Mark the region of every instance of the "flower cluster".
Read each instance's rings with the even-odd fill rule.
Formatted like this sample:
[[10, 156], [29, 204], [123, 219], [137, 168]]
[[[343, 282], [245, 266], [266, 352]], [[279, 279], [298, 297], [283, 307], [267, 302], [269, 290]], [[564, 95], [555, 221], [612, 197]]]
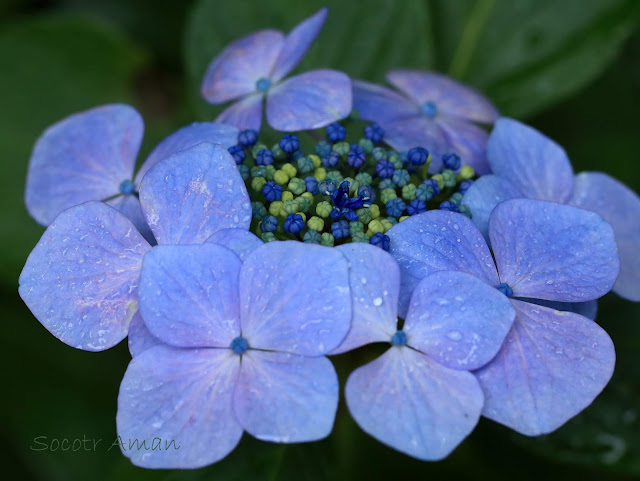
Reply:
[[[607, 384], [613, 372], [615, 353], [612, 341], [595, 320], [597, 300], [611, 290], [640, 302], [640, 197], [604, 173], [574, 174], [563, 148], [530, 127], [504, 117], [480, 94], [438, 73], [396, 70], [386, 77], [401, 93], [329, 70], [316, 70], [284, 79], [301, 59], [328, 17], [324, 8], [287, 34], [266, 29], [234, 42], [212, 61], [203, 80], [202, 95], [213, 104], [239, 99], [215, 120], [185, 126], [158, 144], [134, 177], [134, 165], [143, 135], [142, 117], [129, 105], [108, 105], [70, 116], [46, 130], [35, 145], [29, 168], [25, 201], [30, 214], [47, 229], [27, 260], [19, 281], [19, 294], [35, 316], [54, 336], [73, 347], [93, 351], [108, 349], [127, 337], [132, 358], [120, 388], [116, 424], [121, 439], [171, 439], [181, 450], [124, 450], [134, 464], [149, 468], [198, 468], [222, 459], [237, 446], [243, 432], [268, 442], [293, 443], [320, 440], [332, 432], [341, 388], [329, 356], [384, 342], [389, 348], [376, 360], [354, 369], [343, 388], [348, 410], [361, 428], [384, 444], [423, 461], [443, 459], [472, 432], [482, 415], [530, 437], [554, 431], [590, 404]], [[260, 131], [264, 99], [269, 126], [284, 133], [274, 140]], [[481, 126], [496, 123], [490, 134]]]

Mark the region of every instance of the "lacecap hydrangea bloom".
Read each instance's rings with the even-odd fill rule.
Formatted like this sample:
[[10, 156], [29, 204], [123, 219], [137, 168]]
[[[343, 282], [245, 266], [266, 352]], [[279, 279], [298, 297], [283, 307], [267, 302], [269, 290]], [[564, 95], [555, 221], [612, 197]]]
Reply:
[[[590, 404], [608, 382], [613, 372], [615, 353], [611, 339], [593, 320], [571, 312], [563, 312], [539, 305], [536, 300], [576, 303], [597, 299], [611, 290], [619, 271], [619, 260], [612, 227], [597, 214], [573, 207], [537, 200], [517, 199], [500, 203], [492, 212], [489, 223], [490, 251], [480, 231], [468, 218], [450, 212], [434, 211], [413, 217], [389, 230], [391, 254], [399, 264], [401, 272], [400, 317], [411, 311], [415, 286], [422, 279], [437, 271], [456, 271], [468, 273], [498, 290], [511, 300], [516, 313], [515, 321], [500, 351], [488, 365], [475, 372], [485, 395], [484, 415], [525, 435], [538, 435], [553, 431]], [[467, 288], [463, 284], [459, 292], [464, 293]]]
[[613, 290], [620, 295], [632, 301], [640, 301], [640, 199], [637, 194], [617, 180], [602, 172], [583, 172], [575, 175], [566, 153], [562, 147], [536, 130], [513, 119], [499, 118], [490, 136], [487, 151], [488, 160], [493, 174], [484, 176], [466, 191], [463, 201], [471, 209], [474, 222], [487, 238], [489, 216], [496, 205], [504, 200], [521, 197], [544, 200], [577, 206], [600, 214], [614, 229], [620, 257], [620, 273]]
[[[93, 352], [109, 348], [127, 337], [132, 358], [120, 388], [116, 423], [123, 453], [137, 465], [149, 468], [199, 468], [222, 459], [235, 448], [244, 432], [265, 441], [286, 443], [316, 441], [331, 434], [341, 389], [329, 357], [382, 341], [390, 347], [371, 363], [354, 368], [343, 387], [348, 410], [361, 428], [382, 443], [421, 460], [441, 460], [471, 433], [481, 414], [528, 436], [552, 432], [587, 406], [609, 382], [616, 356], [610, 338], [594, 321], [596, 300], [613, 288], [632, 299], [636, 292], [634, 260], [629, 257], [638, 240], [637, 196], [603, 173], [574, 176], [563, 151], [549, 140], [512, 120], [500, 119], [490, 137], [479, 124], [492, 124], [499, 114], [489, 101], [473, 90], [434, 72], [391, 70], [387, 79], [403, 94], [359, 80], [353, 84], [355, 115], [350, 115], [353, 85], [344, 73], [320, 69], [286, 79], [320, 31], [328, 13], [324, 8], [285, 34], [267, 29], [233, 42], [209, 65], [201, 91], [211, 104], [238, 99], [217, 120], [184, 127], [159, 144], [134, 177], [134, 164], [142, 137], [142, 120], [132, 107], [111, 104], [72, 116], [48, 129], [36, 145], [29, 170], [26, 199], [30, 213], [48, 228], [30, 255], [20, 277], [20, 294], [37, 319], [61, 341]], [[324, 138], [311, 145], [295, 132], [268, 139], [259, 133], [264, 99], [268, 124], [286, 132], [325, 127], [307, 137]], [[157, 438], [169, 443], [168, 449], [149, 449]]]
[[[142, 258], [152, 248], [127, 217], [105, 203], [90, 201], [67, 209], [54, 219], [28, 258], [19, 280], [19, 293], [36, 318], [57, 338], [76, 348], [95, 351], [107, 349], [121, 341], [127, 334], [130, 322], [138, 310], [137, 287]], [[232, 227], [248, 228], [251, 217], [251, 209], [247, 192], [231, 155], [220, 145], [202, 143], [157, 162], [147, 173], [140, 186], [139, 195], [142, 213], [158, 244], [187, 244], [202, 243], [217, 231]]]
[[322, 9], [299, 24], [286, 36], [278, 30], [262, 30], [240, 39], [230, 45], [211, 62], [204, 77], [201, 90], [204, 98], [210, 103], [217, 104], [241, 98], [218, 116], [217, 121], [234, 125], [241, 128], [259, 130], [262, 122], [263, 103], [266, 98], [266, 114], [269, 125], [276, 130], [293, 131], [323, 127], [334, 121], [345, 117], [350, 113], [352, 104], [351, 81], [346, 74], [334, 70], [324, 69], [315, 70], [284, 79], [300, 61], [320, 31], [327, 17], [327, 8]]
[[68, 208], [89, 201], [105, 201], [129, 218], [149, 241], [153, 240], [142, 214], [137, 196], [141, 181], [146, 172], [160, 160], [174, 153], [205, 141], [217, 143], [229, 147], [236, 143], [239, 130], [229, 125], [207, 122], [194, 123], [177, 131], [158, 144], [142, 164], [134, 177], [134, 171], [137, 157], [143, 137], [144, 125], [141, 116], [133, 107], [122, 104], [112, 104], [98, 107], [69, 116], [48, 128], [36, 142], [30, 161], [25, 192], [25, 203], [34, 220], [47, 227], [59, 213]]
[[464, 164], [473, 167], [478, 174], [485, 174], [490, 171], [486, 158], [487, 131], [475, 124], [492, 124], [499, 114], [490, 101], [470, 88], [440, 74], [434, 72], [407, 70], [392, 70], [387, 75], [387, 79], [400, 93], [382, 86], [363, 81], [354, 81], [353, 96], [354, 108], [362, 119], [378, 122], [385, 132], [385, 142], [401, 152], [417, 146], [426, 147], [434, 156], [434, 161], [431, 165], [431, 172], [437, 173], [441, 166], [440, 160], [444, 155], [453, 152], [460, 156]]

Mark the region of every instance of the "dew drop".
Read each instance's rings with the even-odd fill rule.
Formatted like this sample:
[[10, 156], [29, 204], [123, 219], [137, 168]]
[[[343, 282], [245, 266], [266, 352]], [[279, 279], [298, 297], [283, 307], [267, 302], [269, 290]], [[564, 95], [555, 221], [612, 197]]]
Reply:
[[373, 305], [377, 307], [381, 306], [383, 302], [382, 298], [378, 297], [373, 300]]
[[453, 341], [460, 341], [462, 338], [462, 333], [456, 330], [452, 330], [447, 333], [447, 337]]

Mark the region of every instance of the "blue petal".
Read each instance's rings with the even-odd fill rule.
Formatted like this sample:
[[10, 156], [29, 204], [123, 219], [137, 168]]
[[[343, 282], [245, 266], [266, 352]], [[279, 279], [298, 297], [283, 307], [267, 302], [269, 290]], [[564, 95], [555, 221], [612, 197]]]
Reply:
[[145, 175], [140, 190], [140, 200], [144, 214], [159, 244], [185, 244], [202, 243], [215, 232], [225, 228], [236, 227], [248, 229], [251, 219], [251, 206], [245, 186], [232, 157], [224, 147], [209, 143], [202, 143], [175, 154], [159, 162]]
[[284, 37], [281, 32], [267, 29], [253, 33], [234, 42], [223, 50], [209, 65], [202, 84], [201, 91], [203, 97], [209, 102], [214, 104], [221, 103], [243, 96], [256, 91], [256, 82], [262, 78], [268, 78], [283, 47]]
[[154, 236], [144, 217], [138, 197], [134, 195], [120, 195], [105, 202], [116, 209], [131, 221], [139, 232], [151, 245], [155, 245], [156, 243]]
[[147, 328], [139, 312], [137, 312], [132, 319], [129, 327], [128, 338], [128, 346], [131, 356], [135, 357], [139, 355], [143, 352], [157, 345], [164, 344], [160, 340], [151, 334]]
[[[117, 429], [122, 452], [136, 465], [147, 468], [161, 468], [190, 469], [205, 466], [223, 458], [235, 448], [241, 438], [242, 430], [235, 417], [232, 403], [233, 393], [240, 366], [240, 358], [227, 349], [177, 349], [166, 346], [156, 346], [135, 357], [129, 365], [121, 384], [118, 400]], [[161, 449], [149, 449], [158, 438], [161, 444]], [[144, 441], [148, 449], [139, 448]]]
[[550, 308], [554, 310], [572, 312], [580, 315], [592, 320], [596, 319], [598, 308], [598, 304], [597, 300], [593, 300], [589, 301], [576, 303], [551, 301], [538, 299], [524, 298], [519, 298], [518, 300]]
[[351, 304], [347, 261], [341, 253], [333, 248], [306, 244], [295, 241], [281, 241], [266, 244], [253, 251], [244, 262], [240, 276], [241, 319], [242, 333], [251, 347], [283, 351], [302, 355], [315, 356], [325, 354], [338, 346], [349, 330], [351, 315]]
[[470, 88], [452, 79], [437, 73], [425, 71], [399, 69], [390, 71], [386, 77], [390, 83], [413, 99], [419, 106], [427, 102], [432, 102], [436, 104], [438, 111], [446, 115], [477, 122], [490, 124], [495, 121], [499, 114], [493, 105], [482, 95]]
[[334, 70], [320, 69], [301, 74], [290, 78], [277, 85], [268, 93], [266, 110], [268, 123], [272, 128], [282, 131], [295, 131], [319, 128], [346, 117], [352, 110], [352, 92], [351, 81], [346, 74]]
[[461, 119], [454, 117], [443, 117], [438, 119], [438, 123], [441, 127], [450, 149], [450, 151], [459, 155], [464, 165], [471, 166], [477, 175], [484, 175], [490, 173], [491, 171], [486, 155], [488, 133], [483, 129], [473, 124]]
[[70, 116], [47, 129], [37, 142], [31, 157], [25, 194], [25, 200], [29, 213], [42, 225], [49, 225], [58, 214], [69, 207], [91, 200], [103, 200], [119, 193], [120, 183], [125, 180], [131, 180], [137, 155], [143, 135], [144, 127], [142, 119], [136, 110], [126, 105], [114, 104], [99, 107]]
[[243, 262], [252, 251], [264, 244], [258, 237], [246, 230], [237, 228], [230, 228], [221, 230], [215, 233], [204, 242], [220, 245], [234, 252]]
[[232, 125], [240, 129], [251, 129], [259, 131], [261, 127], [262, 117], [262, 107], [264, 95], [261, 93], [253, 94], [239, 100], [231, 105], [218, 115], [215, 122], [221, 122]]
[[592, 172], [584, 172], [576, 176], [573, 196], [570, 201], [572, 205], [596, 212], [609, 222], [613, 228], [620, 258], [620, 273], [613, 289], [616, 293], [625, 298], [636, 302], [640, 302], [640, 199], [638, 195], [622, 183], [604, 173]]
[[544, 307], [513, 300], [516, 311], [516, 321], [501, 350], [492, 362], [476, 373], [486, 397], [483, 415], [526, 435], [533, 436], [552, 432], [589, 405], [607, 384], [613, 372], [615, 357], [613, 343], [607, 334], [594, 322], [577, 314], [557, 311]]
[[392, 347], [379, 358], [353, 372], [348, 378], [345, 389], [346, 402], [353, 418], [362, 429], [383, 443], [397, 450], [422, 460], [438, 460], [447, 456], [473, 429], [478, 422], [483, 402], [483, 395], [476, 379], [471, 373], [446, 368], [423, 354], [406, 347]]
[[325, 7], [301, 22], [285, 37], [283, 47], [276, 62], [271, 75], [271, 78], [275, 83], [285, 77], [299, 62], [305, 54], [319, 33], [327, 17], [328, 9]]
[[20, 276], [19, 294], [34, 315], [53, 335], [67, 344], [80, 349], [98, 351], [110, 348], [121, 341], [127, 334], [130, 321], [138, 308], [137, 295], [138, 281], [143, 255], [151, 248], [131, 223], [116, 210], [100, 202], [88, 202], [69, 209], [60, 214], [46, 231], [29, 256]]
[[213, 244], [186, 246], [157, 246], [145, 256], [140, 277], [139, 295], [140, 311], [150, 332], [165, 343], [179, 347], [229, 347], [233, 339], [240, 335], [238, 285], [239, 272], [242, 264], [239, 258], [226, 248]]
[[408, 345], [421, 351], [445, 366], [453, 369], [470, 370], [477, 369], [488, 363], [499, 350], [514, 321], [515, 313], [508, 298], [495, 288], [469, 274], [458, 272], [442, 271], [431, 274], [420, 282], [413, 293], [409, 310], [403, 329], [407, 336]]
[[238, 420], [245, 430], [257, 438], [265, 441], [287, 443], [315, 441], [327, 437], [331, 432], [338, 404], [339, 384], [337, 375], [330, 361], [325, 357], [310, 358], [286, 353], [258, 351], [249, 349], [242, 357], [240, 373], [234, 395], [234, 408]]
[[489, 138], [487, 149], [487, 156], [493, 173], [508, 180], [525, 196], [530, 198], [563, 203], [569, 199], [573, 186], [573, 170], [564, 149], [556, 143], [533, 128], [514, 120], [507, 118], [499, 118]]
[[399, 264], [401, 271], [401, 285], [399, 306], [399, 316], [405, 318], [412, 292], [419, 281], [431, 273], [444, 270], [449, 270], [465, 272], [473, 275], [493, 286], [497, 286], [499, 282], [492, 256], [482, 236], [471, 220], [460, 214], [447, 211], [434, 210], [410, 217], [392, 227], [387, 233], [390, 238], [390, 253]]
[[[401, 118], [418, 115], [418, 106], [405, 97], [390, 89], [379, 85], [359, 80], [353, 81], [353, 107], [358, 113], [359, 117], [365, 120], [372, 121], [380, 123], [387, 122]], [[387, 134], [385, 128], [385, 138]]]
[[351, 327], [346, 337], [342, 342], [331, 354], [339, 354], [369, 343], [381, 341], [389, 341], [397, 329], [397, 313], [400, 282], [400, 274], [398, 266], [392, 257], [386, 252], [378, 247], [369, 244], [357, 243], [352, 243], [336, 247], [347, 258], [349, 265], [349, 276], [351, 289], [352, 309]]
[[385, 132], [384, 141], [398, 151], [407, 151], [415, 147], [423, 147], [427, 149], [431, 155], [432, 159], [429, 165], [429, 171], [431, 174], [440, 172], [442, 165], [442, 156], [450, 152], [451, 148], [440, 126], [434, 120], [421, 116], [413, 116], [397, 119], [390, 122], [380, 123]]
[[494, 175], [485, 175], [476, 180], [469, 188], [462, 199], [461, 203], [467, 205], [471, 212], [473, 221], [488, 242], [489, 240], [488, 228], [490, 215], [496, 205], [506, 200], [523, 197], [514, 185], [504, 178]]
[[613, 230], [599, 215], [570, 206], [529, 199], [515, 199], [503, 202], [494, 209], [490, 219], [489, 231], [492, 247], [501, 282], [506, 283], [512, 288], [514, 296], [569, 302], [583, 302], [599, 298], [611, 290], [619, 273], [619, 260]]
[[178, 130], [167, 137], [158, 144], [149, 155], [141, 167], [136, 176], [136, 183], [139, 184], [147, 171], [159, 161], [176, 153], [203, 142], [207, 142], [224, 145], [225, 149], [237, 144], [237, 140], [239, 129], [231, 125], [221, 123], [209, 122], [195, 122]]

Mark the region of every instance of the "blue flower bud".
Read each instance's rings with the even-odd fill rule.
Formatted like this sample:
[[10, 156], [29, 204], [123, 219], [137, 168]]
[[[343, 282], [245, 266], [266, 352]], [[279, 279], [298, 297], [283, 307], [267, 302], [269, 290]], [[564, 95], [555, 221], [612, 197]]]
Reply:
[[407, 155], [407, 159], [412, 165], [417, 166], [423, 165], [426, 163], [429, 156], [429, 152], [425, 148], [421, 147], [414, 147], [408, 151]]
[[459, 212], [458, 206], [452, 202], [448, 201], [444, 201], [439, 205], [440, 210], [445, 210], [453, 212]]
[[332, 233], [335, 239], [339, 239], [348, 237], [350, 232], [349, 223], [345, 220], [342, 220], [332, 223], [331, 227]]
[[380, 143], [384, 136], [384, 130], [376, 122], [365, 127], [364, 130], [365, 137], [375, 143]]
[[311, 193], [314, 196], [318, 194], [319, 190], [319, 184], [317, 180], [313, 176], [309, 176], [304, 179], [306, 186], [306, 191]]
[[278, 226], [278, 222], [277, 218], [271, 215], [266, 215], [260, 224], [260, 228], [263, 233], [266, 232], [274, 232], [276, 231]]
[[370, 204], [375, 201], [376, 197], [376, 195], [375, 191], [372, 187], [368, 185], [360, 186], [357, 193], [358, 197], [362, 198], [366, 203]]
[[449, 169], [455, 171], [459, 170], [461, 167], [461, 160], [459, 156], [454, 153], [445, 154], [442, 158], [443, 168]]
[[393, 173], [392, 178], [393, 182], [395, 183], [397, 187], [403, 187], [409, 183], [410, 181], [410, 175], [408, 171], [404, 169], [400, 169], [402, 170], [397, 170]]
[[419, 199], [415, 199], [411, 201], [407, 207], [407, 213], [410, 215], [415, 215], [426, 211], [427, 210], [425, 201], [417, 200]]
[[253, 129], [248, 129], [241, 131], [238, 135], [237, 141], [240, 146], [245, 147], [249, 147], [253, 146], [256, 142], [258, 138], [258, 132]]
[[246, 155], [243, 149], [240, 145], [235, 145], [228, 148], [229, 153], [232, 155], [236, 164], [241, 164], [244, 160], [246, 156]]
[[326, 127], [326, 135], [330, 142], [334, 143], [342, 141], [346, 138], [346, 128], [340, 124], [336, 122], [337, 123], [333, 123]]
[[320, 182], [319, 182], [318, 186], [318, 190], [320, 194], [325, 195], [330, 195], [337, 189], [337, 185], [336, 184], [333, 180], [327, 179]]
[[331, 151], [331, 145], [327, 142], [323, 140], [321, 140], [316, 144], [314, 148], [314, 152], [321, 158], [322, 158], [328, 155]]
[[292, 134], [285, 134], [282, 138], [279, 143], [279, 147], [285, 152], [290, 154], [299, 150], [299, 141], [297, 136]]
[[460, 183], [459, 188], [459, 192], [464, 195], [474, 182], [473, 180], [469, 179], [470, 180], [466, 180]]
[[294, 214], [288, 214], [284, 222], [284, 230], [291, 233], [296, 234], [303, 230], [305, 227], [305, 222], [301, 215], [296, 213]]
[[366, 161], [366, 154], [363, 147], [357, 144], [351, 144], [349, 152], [347, 155], [347, 161], [348, 165], [358, 170]]
[[280, 200], [282, 196], [282, 186], [281, 186], [273, 181], [269, 181], [262, 187], [261, 191], [264, 196], [268, 202], [271, 202]]
[[320, 233], [314, 230], [309, 230], [303, 234], [303, 242], [308, 243], [316, 244], [320, 244], [322, 240], [322, 237]]
[[389, 251], [390, 241], [390, 237], [385, 234], [381, 232], [377, 232], [371, 237], [369, 242], [373, 245], [381, 248], [386, 251]]
[[384, 160], [377, 163], [375, 168], [376, 172], [379, 177], [383, 179], [387, 179], [392, 177], [394, 173], [394, 167], [392, 163]]
[[256, 156], [256, 164], [261, 166], [272, 165], [274, 159], [273, 152], [269, 149], [261, 149]]
[[297, 166], [299, 171], [304, 174], [309, 174], [315, 171], [315, 166], [312, 159], [306, 156], [303, 156], [297, 159]]
[[378, 187], [379, 191], [382, 191], [386, 189], [393, 189], [395, 190], [397, 186], [395, 184], [391, 178], [386, 178], [388, 179], [384, 179], [379, 183]]
[[332, 151], [321, 159], [323, 167], [335, 167], [338, 163], [340, 159], [340, 154], [337, 152], [332, 150]]
[[407, 207], [404, 201], [401, 198], [397, 197], [386, 202], [386, 206], [387, 214], [394, 217], [400, 217], [406, 208]]
[[257, 201], [251, 203], [252, 207], [252, 218], [255, 220], [261, 220], [267, 215], [267, 211], [266, 208], [262, 202], [257, 202]]
[[248, 165], [243, 164], [239, 164], [237, 167], [239, 172], [241, 176], [244, 181], [248, 180], [250, 176], [250, 169]]
[[372, 154], [373, 158], [378, 162], [382, 160], [386, 160], [388, 159], [388, 155], [387, 151], [383, 148], [379, 147], [377, 147], [373, 149]]
[[422, 182], [422, 185], [428, 186], [432, 188], [434, 193], [434, 196], [439, 194], [440, 192], [439, 185], [438, 187], [438, 182], [434, 179], [427, 179]]

